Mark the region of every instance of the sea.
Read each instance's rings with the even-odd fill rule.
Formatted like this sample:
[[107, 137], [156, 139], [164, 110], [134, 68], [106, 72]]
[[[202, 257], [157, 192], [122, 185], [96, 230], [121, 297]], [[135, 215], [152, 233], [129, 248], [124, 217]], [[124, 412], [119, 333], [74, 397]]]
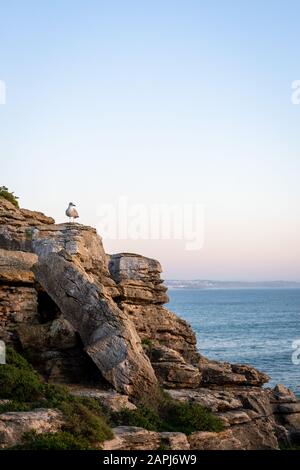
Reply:
[[170, 301], [167, 307], [189, 323], [194, 329], [197, 339], [197, 345], [199, 352], [209, 358], [224, 362], [249, 364], [268, 374], [272, 378], [266, 386], [273, 386], [278, 383], [282, 383], [292, 389], [300, 397], [300, 289], [271, 288], [225, 289], [183, 289], [169, 288], [168, 292]]

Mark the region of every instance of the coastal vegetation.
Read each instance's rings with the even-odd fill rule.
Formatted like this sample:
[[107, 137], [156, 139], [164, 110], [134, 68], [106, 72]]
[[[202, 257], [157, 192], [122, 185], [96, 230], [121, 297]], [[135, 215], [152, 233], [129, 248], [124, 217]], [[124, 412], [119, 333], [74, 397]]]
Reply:
[[0, 366], [0, 399], [9, 399], [7, 403], [0, 405], [0, 413], [11, 411], [28, 411], [39, 408], [51, 408], [61, 410], [64, 420], [61, 432], [38, 435], [34, 433], [25, 433], [24, 438], [24, 444], [20, 446], [25, 449], [38, 448], [59, 448], [86, 449], [93, 448], [105, 440], [114, 437], [107, 418], [96, 400], [90, 398], [76, 397], [70, 394], [67, 387], [45, 383], [26, 360], [12, 348], [7, 348], [7, 364]]
[[18, 200], [19, 198], [13, 193], [15, 192], [10, 192], [6, 186], [0, 186], [0, 198], [3, 198], [7, 200], [13, 204], [14, 206], [18, 208], [19, 206]]
[[63, 424], [61, 430], [57, 432], [40, 434], [29, 432], [24, 434], [22, 443], [12, 448], [17, 449], [29, 449], [60, 450], [73, 449], [77, 450], [101, 448], [101, 442], [113, 438], [112, 427], [120, 425], [136, 426], [153, 431], [173, 431], [182, 432], [188, 435], [195, 431], [211, 431], [218, 432], [224, 430], [220, 419], [198, 404], [177, 402], [161, 389], [156, 403], [138, 403], [136, 410], [124, 409], [117, 413], [107, 413], [95, 399], [75, 396], [71, 394], [66, 386], [50, 384], [44, 381], [23, 356], [18, 353], [12, 348], [7, 347], [7, 364], [0, 366], [0, 409], [0, 413], [12, 411], [28, 411], [40, 408], [49, 408], [59, 410], [63, 417]]
[[221, 420], [210, 411], [206, 409], [198, 403], [184, 402], [180, 402], [173, 399], [167, 392], [160, 390], [155, 402], [141, 403], [138, 405], [136, 410], [130, 410], [126, 409], [112, 415], [112, 420], [115, 425], [138, 426], [151, 431], [164, 432], [182, 432], [188, 435], [196, 431], [204, 431], [219, 432], [223, 430], [224, 426]]

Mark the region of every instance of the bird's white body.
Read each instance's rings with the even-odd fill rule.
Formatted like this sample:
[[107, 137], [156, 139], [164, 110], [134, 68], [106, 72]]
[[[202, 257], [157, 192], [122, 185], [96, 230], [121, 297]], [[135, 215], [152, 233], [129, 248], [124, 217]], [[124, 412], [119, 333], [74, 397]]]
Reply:
[[76, 209], [75, 210], [75, 205], [73, 203], [69, 203], [69, 205], [65, 213], [69, 218], [73, 218], [73, 220], [79, 217], [79, 215]]

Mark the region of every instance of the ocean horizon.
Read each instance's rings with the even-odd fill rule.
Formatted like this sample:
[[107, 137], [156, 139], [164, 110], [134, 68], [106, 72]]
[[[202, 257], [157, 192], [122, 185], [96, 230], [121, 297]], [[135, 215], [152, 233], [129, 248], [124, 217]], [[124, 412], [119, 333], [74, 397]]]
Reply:
[[210, 359], [233, 363], [247, 363], [268, 374], [271, 378], [267, 386], [273, 386], [278, 383], [282, 383], [289, 387], [299, 396], [300, 392], [300, 364], [295, 364], [292, 359], [294, 351], [293, 342], [300, 339], [299, 309], [300, 305], [300, 289], [294, 288], [265, 288], [261, 287], [235, 288], [214, 287], [197, 289], [177, 288], [169, 288], [169, 294], [170, 300], [167, 307], [189, 323], [196, 333], [198, 351]]

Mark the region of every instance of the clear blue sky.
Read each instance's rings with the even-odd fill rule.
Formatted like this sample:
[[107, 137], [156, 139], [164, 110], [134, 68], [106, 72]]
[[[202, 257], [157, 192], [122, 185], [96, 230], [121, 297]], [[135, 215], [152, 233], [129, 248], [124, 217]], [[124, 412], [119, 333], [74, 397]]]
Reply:
[[300, 279], [300, 223], [299, 144], [300, 106], [291, 105], [291, 82], [300, 78], [299, 48], [300, 40], [300, 5], [298, 1], [148, 1], [12, 1], [1, 3], [0, 28], [0, 79], [6, 82], [8, 103], [0, 106], [0, 127], [1, 183], [6, 185], [20, 195], [22, 206], [37, 209], [54, 216], [58, 222], [63, 222], [66, 203], [73, 199], [78, 205], [82, 223], [97, 225], [97, 207], [103, 202], [114, 202], [122, 194], [134, 202], [179, 203], [192, 200], [205, 204], [205, 245], [199, 252], [186, 252], [183, 241], [104, 240], [107, 251], [137, 251], [161, 260], [167, 278], [258, 279]]

